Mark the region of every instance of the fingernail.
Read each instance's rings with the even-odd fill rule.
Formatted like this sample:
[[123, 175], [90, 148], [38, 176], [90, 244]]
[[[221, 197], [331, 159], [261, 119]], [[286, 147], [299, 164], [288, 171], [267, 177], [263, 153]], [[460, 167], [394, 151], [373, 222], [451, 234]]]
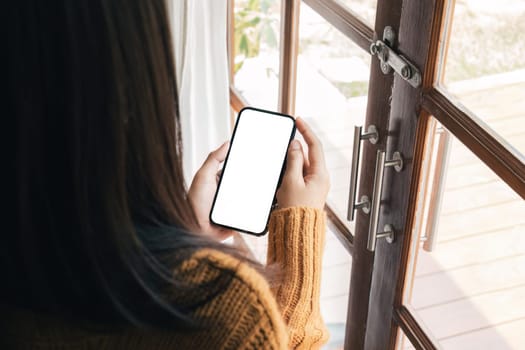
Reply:
[[296, 140], [292, 140], [290, 148], [293, 150], [296, 150], [300, 148], [299, 142]]

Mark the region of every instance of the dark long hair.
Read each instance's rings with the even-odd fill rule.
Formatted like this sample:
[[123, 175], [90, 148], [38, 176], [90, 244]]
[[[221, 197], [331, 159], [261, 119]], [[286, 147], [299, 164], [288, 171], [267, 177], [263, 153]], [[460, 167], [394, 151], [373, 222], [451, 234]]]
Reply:
[[[15, 208], [7, 229], [1, 233], [0, 260], [2, 302], [13, 303], [36, 310], [91, 320], [132, 322], [138, 324], [183, 326], [188, 324], [188, 314], [211, 289], [188, 285], [171, 277], [173, 265], [199, 248], [208, 246], [227, 249], [189, 232], [196, 228], [195, 216], [188, 201], [181, 163], [181, 140], [175, 76], [166, 6], [163, 0], [64, 0], [36, 1], [12, 1], [2, 6], [10, 30], [3, 55], [7, 55], [7, 103], [5, 110], [15, 136], [16, 156], [10, 168], [16, 177], [11, 205]], [[182, 306], [171, 303], [161, 294], [167, 287], [195, 294], [194, 303]], [[212, 284], [221, 289], [228, 281]]]

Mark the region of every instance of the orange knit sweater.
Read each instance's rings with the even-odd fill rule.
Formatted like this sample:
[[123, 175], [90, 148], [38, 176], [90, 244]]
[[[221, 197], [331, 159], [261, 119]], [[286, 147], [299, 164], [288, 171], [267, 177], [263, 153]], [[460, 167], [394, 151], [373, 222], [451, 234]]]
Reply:
[[[321, 262], [325, 233], [325, 215], [321, 210], [306, 208], [285, 208], [272, 213], [269, 225], [268, 263], [277, 263], [282, 271], [281, 282], [271, 287], [262, 276], [249, 266], [230, 256], [214, 250], [201, 250], [180, 265], [174, 272], [195, 282], [209, 281], [224, 273], [233, 274], [233, 278], [226, 290], [198, 309], [194, 317], [211, 323], [213, 327], [207, 331], [179, 332], [140, 330], [133, 328], [126, 330], [112, 330], [68, 324], [58, 319], [41, 316], [19, 310], [7, 309], [1, 310], [0, 333], [0, 349], [98, 349], [146, 349], [150, 350], [181, 349], [316, 349], [326, 342], [328, 334], [319, 311], [319, 295]], [[189, 297], [173, 294], [175, 300]]]

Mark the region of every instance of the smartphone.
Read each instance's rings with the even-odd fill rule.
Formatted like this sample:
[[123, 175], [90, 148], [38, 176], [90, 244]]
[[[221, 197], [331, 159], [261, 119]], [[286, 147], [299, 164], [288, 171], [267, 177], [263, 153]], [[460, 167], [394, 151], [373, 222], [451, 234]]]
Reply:
[[295, 134], [295, 119], [289, 115], [248, 107], [241, 110], [238, 115], [218, 186], [210, 213], [210, 221], [214, 224], [242, 232], [260, 236], [266, 233], [270, 214], [277, 189], [284, 171], [288, 147]]

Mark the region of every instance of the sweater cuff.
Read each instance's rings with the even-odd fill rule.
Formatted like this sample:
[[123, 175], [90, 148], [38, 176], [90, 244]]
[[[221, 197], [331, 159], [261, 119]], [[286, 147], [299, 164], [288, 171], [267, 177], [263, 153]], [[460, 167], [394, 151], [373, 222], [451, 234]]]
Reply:
[[311, 262], [321, 261], [324, 245], [326, 226], [326, 215], [324, 210], [315, 208], [305, 207], [291, 207], [276, 210], [272, 212], [269, 223], [269, 236], [268, 263], [276, 263], [287, 270], [289, 269], [300, 270], [308, 269], [309, 266], [302, 266], [301, 261], [305, 263], [305, 258]]

